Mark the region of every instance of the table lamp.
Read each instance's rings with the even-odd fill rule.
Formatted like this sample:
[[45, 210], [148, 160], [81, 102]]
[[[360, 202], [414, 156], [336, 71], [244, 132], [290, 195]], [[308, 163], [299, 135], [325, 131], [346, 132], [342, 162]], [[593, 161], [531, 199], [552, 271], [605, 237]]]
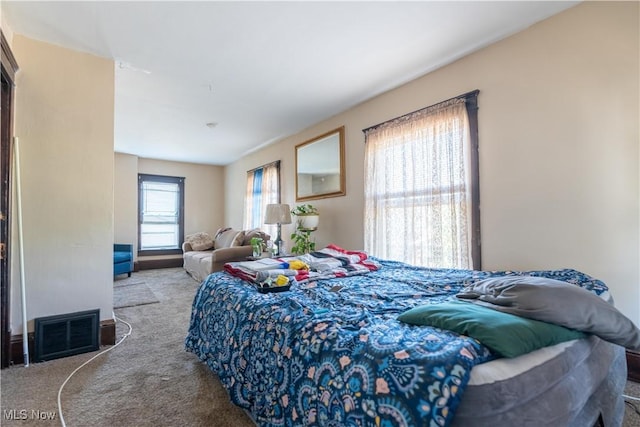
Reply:
[[264, 224], [277, 224], [277, 236], [274, 242], [274, 256], [280, 256], [284, 255], [284, 251], [282, 249], [283, 242], [281, 238], [281, 224], [289, 224], [293, 221], [291, 219], [290, 208], [288, 204], [267, 204]]

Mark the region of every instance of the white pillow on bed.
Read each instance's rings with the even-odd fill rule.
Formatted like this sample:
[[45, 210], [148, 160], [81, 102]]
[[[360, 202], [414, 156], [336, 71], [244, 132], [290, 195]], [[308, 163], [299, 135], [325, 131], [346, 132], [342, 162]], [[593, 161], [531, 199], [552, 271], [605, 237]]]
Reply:
[[640, 349], [640, 331], [635, 324], [612, 305], [593, 293], [576, 285], [548, 278], [529, 276], [506, 276], [485, 279], [468, 286], [455, 296], [457, 297], [504, 312], [528, 318], [552, 323], [580, 331], [593, 334], [607, 341], [635, 350]]

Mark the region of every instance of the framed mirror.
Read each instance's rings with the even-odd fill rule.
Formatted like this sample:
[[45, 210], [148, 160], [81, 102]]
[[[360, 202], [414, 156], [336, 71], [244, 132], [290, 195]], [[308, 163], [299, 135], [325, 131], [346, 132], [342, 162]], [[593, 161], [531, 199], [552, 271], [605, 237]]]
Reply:
[[344, 125], [317, 137], [295, 146], [296, 202], [345, 195]]

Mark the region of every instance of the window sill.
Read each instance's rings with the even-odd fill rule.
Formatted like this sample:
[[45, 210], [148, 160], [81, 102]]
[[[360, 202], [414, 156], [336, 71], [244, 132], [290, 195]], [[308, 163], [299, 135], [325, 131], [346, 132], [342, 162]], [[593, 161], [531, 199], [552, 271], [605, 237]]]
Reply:
[[181, 249], [159, 249], [157, 250], [139, 250], [138, 252], [138, 256], [146, 256], [167, 255], [172, 255], [179, 254], [181, 255], [183, 253]]

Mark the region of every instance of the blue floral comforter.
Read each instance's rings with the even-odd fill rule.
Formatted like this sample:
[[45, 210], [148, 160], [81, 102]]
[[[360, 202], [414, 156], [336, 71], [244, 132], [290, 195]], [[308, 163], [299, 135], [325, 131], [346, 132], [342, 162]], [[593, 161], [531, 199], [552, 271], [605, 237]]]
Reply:
[[217, 374], [235, 404], [248, 410], [260, 426], [332, 425], [337, 426], [447, 426], [453, 418], [474, 365], [488, 361], [494, 357], [487, 348], [471, 338], [435, 328], [411, 326], [395, 320], [400, 313], [417, 305], [449, 299], [469, 283], [492, 276], [523, 274], [543, 276], [578, 284], [599, 294], [607, 288], [603, 283], [574, 270], [523, 272], [493, 272], [419, 268], [396, 262], [377, 260], [381, 265], [380, 270], [359, 276], [317, 281], [293, 286], [288, 292], [261, 294], [251, 284], [224, 273], [214, 273], [203, 282], [194, 300], [189, 331], [185, 342], [187, 350], [194, 353]]

